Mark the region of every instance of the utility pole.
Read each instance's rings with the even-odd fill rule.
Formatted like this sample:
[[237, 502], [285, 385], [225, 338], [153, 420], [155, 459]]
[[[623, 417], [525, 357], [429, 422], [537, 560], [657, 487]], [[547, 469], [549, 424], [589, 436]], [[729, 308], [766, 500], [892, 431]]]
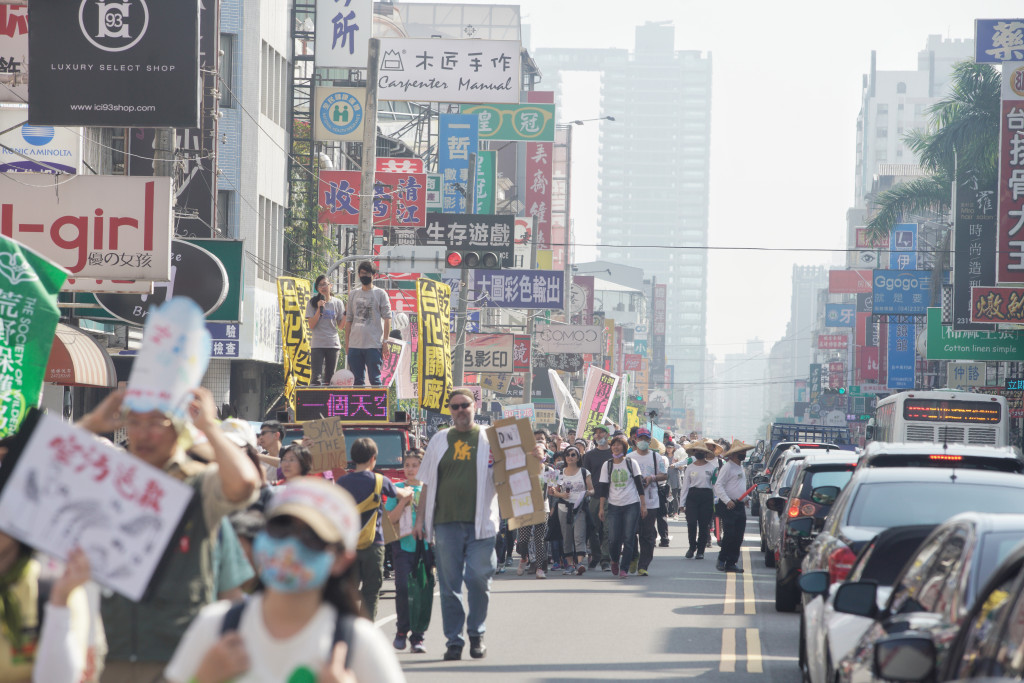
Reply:
[[[531, 313], [526, 308], [528, 317], [526, 326], [528, 341], [530, 348], [530, 361], [531, 367], [526, 371], [524, 379], [524, 403], [532, 403], [533, 375], [533, 348], [534, 324], [535, 314]], [[531, 219], [530, 237], [531, 247], [530, 253], [529, 269], [532, 270], [536, 268], [537, 251], [537, 218], [535, 214]]]
[[379, 57], [380, 51], [380, 40], [372, 37], [369, 42], [365, 101], [363, 115], [363, 131], [360, 192], [360, 217], [356, 243], [356, 252], [364, 254], [372, 253], [373, 226], [373, 190], [376, 161], [376, 131]]
[[[453, 351], [453, 386], [461, 386], [464, 380], [465, 341], [468, 300], [469, 270], [463, 262], [461, 268], [458, 306], [455, 319], [456, 325], [456, 341]], [[470, 156], [469, 180], [464, 190], [466, 202], [467, 213], [474, 213], [475, 203], [475, 179], [477, 156], [474, 152]]]

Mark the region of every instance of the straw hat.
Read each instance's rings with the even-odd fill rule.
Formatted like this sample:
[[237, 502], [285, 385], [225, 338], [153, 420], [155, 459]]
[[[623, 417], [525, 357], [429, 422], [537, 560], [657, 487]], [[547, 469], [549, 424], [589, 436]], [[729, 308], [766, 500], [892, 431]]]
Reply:
[[756, 447], [738, 440], [734, 440], [729, 447], [722, 453], [722, 457], [727, 457], [732, 454], [739, 453], [745, 454], [746, 452], [755, 448]]
[[684, 449], [688, 455], [693, 455], [698, 452], [704, 455], [705, 459], [713, 455], [713, 452], [708, 448], [707, 444], [701, 441], [692, 441], [694, 442], [689, 442], [684, 445]]

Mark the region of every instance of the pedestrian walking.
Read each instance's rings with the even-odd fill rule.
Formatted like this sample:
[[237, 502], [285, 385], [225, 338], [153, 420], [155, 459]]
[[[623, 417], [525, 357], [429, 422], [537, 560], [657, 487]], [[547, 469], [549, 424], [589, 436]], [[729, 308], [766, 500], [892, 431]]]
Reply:
[[[602, 571], [608, 571], [610, 567], [610, 556], [608, 546], [607, 529], [599, 514], [601, 506], [600, 498], [594, 494], [587, 505], [588, 535], [588, 542], [591, 558], [588, 568], [593, 569], [600, 564]], [[599, 476], [606, 462], [612, 460], [612, 454], [608, 429], [605, 425], [599, 425], [593, 428], [594, 448], [584, 454], [582, 467], [593, 474]]]
[[390, 333], [392, 313], [388, 296], [386, 291], [373, 285], [373, 280], [376, 270], [372, 262], [364, 261], [359, 263], [357, 271], [361, 286], [353, 289], [349, 293], [344, 325], [345, 348], [348, 368], [354, 374], [354, 386], [364, 385], [367, 375], [370, 385], [379, 387], [384, 345]]
[[608, 525], [608, 543], [612, 574], [624, 579], [628, 576], [628, 568], [633, 558], [633, 542], [639, 521], [648, 515], [645, 499], [644, 487], [640, 467], [632, 457], [627, 456], [628, 440], [622, 435], [611, 438], [612, 459], [605, 464], [600, 471], [599, 482], [601, 486], [600, 495], [599, 519]]
[[688, 444], [685, 453], [694, 459], [692, 463], [672, 468], [681, 472], [682, 486], [679, 493], [687, 523], [689, 547], [686, 554], [686, 558], [704, 559], [704, 552], [710, 544], [710, 526], [714, 512], [713, 480], [718, 464], [716, 460], [709, 460], [711, 453], [704, 442], [696, 441]]
[[573, 446], [564, 451], [566, 465], [560, 474], [555, 487], [550, 488], [549, 493], [559, 500], [556, 507], [562, 534], [562, 543], [566, 566], [563, 573], [582, 575], [586, 569], [584, 562], [586, 554], [586, 526], [585, 501], [588, 495], [593, 496], [594, 490], [590, 472], [578, 465], [581, 459], [579, 450]]
[[629, 455], [640, 465], [644, 486], [645, 504], [648, 514], [642, 518], [638, 526], [639, 548], [636, 573], [641, 576], [647, 576], [653, 557], [657, 533], [656, 527], [659, 517], [664, 512], [664, 503], [659, 489], [661, 482], [667, 482], [667, 459], [651, 448], [651, 431], [646, 427], [639, 427], [635, 434], [636, 449]]
[[[412, 491], [412, 496], [401, 498], [388, 498], [386, 505], [387, 515], [400, 534], [407, 529], [409, 530], [391, 545], [395, 577], [396, 636], [392, 646], [397, 650], [405, 650], [408, 641], [412, 653], [425, 653], [424, 633], [413, 631], [410, 636], [410, 615], [408, 585], [408, 579], [415, 565], [417, 540], [410, 533], [415, 524], [415, 510], [423, 487], [417, 476], [422, 462], [422, 452], [414, 448], [408, 452], [403, 459], [403, 470], [407, 480], [394, 484], [396, 488]], [[429, 552], [429, 546], [425, 549]]]
[[[544, 495], [544, 506], [545, 520], [537, 524], [522, 526], [517, 530], [517, 551], [520, 556], [520, 562], [516, 575], [521, 576], [529, 572], [535, 575], [536, 579], [546, 579], [550, 555], [548, 550], [549, 538], [549, 522], [551, 518], [551, 510], [549, 497]], [[553, 468], [544, 464], [540, 484], [543, 488], [544, 473], [553, 472]]]
[[670, 518], [675, 519], [678, 515], [680, 508], [684, 505], [680, 497], [682, 482], [681, 475], [682, 471], [680, 467], [675, 466], [680, 459], [676, 454], [682, 451], [681, 447], [678, 451], [675, 442], [666, 442], [666, 456], [669, 460], [668, 481], [671, 494], [668, 504], [668, 514]]
[[744, 504], [741, 499], [747, 491], [745, 474], [741, 464], [747, 454], [745, 453], [755, 447], [736, 440], [721, 454], [725, 462], [719, 473], [713, 490], [718, 499], [718, 510], [722, 523], [722, 537], [721, 546], [716, 567], [719, 571], [743, 573], [743, 569], [738, 566], [739, 556], [745, 530], [746, 517]]
[[[442, 620], [447, 647], [444, 660], [460, 660], [465, 643], [462, 635], [464, 627], [470, 639], [470, 654], [474, 659], [486, 656], [484, 637], [491, 582], [496, 567], [495, 540], [499, 525], [499, 515], [488, 441], [482, 437], [480, 426], [474, 423], [475, 398], [470, 390], [460, 388], [452, 391], [448, 404], [455, 425], [437, 433], [428, 444], [419, 476], [423, 483], [414, 531], [415, 538], [432, 542], [440, 587]], [[543, 460], [543, 450], [537, 446], [531, 456]], [[468, 615], [463, 601], [463, 585], [465, 589]]]
[[310, 347], [310, 357], [312, 372], [311, 385], [328, 385], [336, 369], [341, 348], [338, 330], [345, 311], [343, 302], [332, 294], [332, 284], [326, 275], [321, 275], [316, 278], [314, 286], [316, 293], [310, 299], [306, 307], [306, 322], [311, 332]]

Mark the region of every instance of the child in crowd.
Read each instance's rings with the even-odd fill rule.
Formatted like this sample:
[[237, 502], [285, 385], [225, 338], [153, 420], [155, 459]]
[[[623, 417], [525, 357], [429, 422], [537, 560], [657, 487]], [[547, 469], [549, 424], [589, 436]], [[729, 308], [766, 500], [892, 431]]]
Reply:
[[422, 484], [417, 478], [423, 455], [419, 449], [412, 449], [403, 458], [403, 468], [406, 481], [395, 484], [395, 488], [413, 491], [412, 496], [399, 499], [389, 498], [386, 503], [388, 517], [398, 531], [400, 538], [391, 544], [393, 562], [395, 570], [395, 602], [397, 617], [397, 630], [393, 645], [396, 650], [404, 650], [408, 639], [411, 645], [411, 653], [426, 653], [423, 632], [412, 632], [409, 638], [410, 625], [407, 581], [415, 565], [416, 552], [416, 541], [412, 534], [416, 519], [416, 508], [419, 502]]

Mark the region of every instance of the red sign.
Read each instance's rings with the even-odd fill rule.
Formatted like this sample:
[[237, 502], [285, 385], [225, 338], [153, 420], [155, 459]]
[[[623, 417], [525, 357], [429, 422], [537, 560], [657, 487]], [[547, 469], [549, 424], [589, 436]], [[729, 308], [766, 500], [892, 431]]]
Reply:
[[872, 293], [873, 289], [872, 284], [872, 270], [849, 270], [833, 269], [829, 271], [829, 292], [834, 294], [837, 293], [848, 293], [852, 294], [861, 293]]
[[[998, 228], [996, 283], [1019, 283], [1024, 282], [1024, 183], [1024, 154], [1021, 150], [1024, 143], [1024, 86], [1024, 67], [1013, 68], [1009, 63], [1003, 69], [999, 173]], [[976, 320], [972, 310], [972, 321]]]
[[550, 221], [553, 143], [541, 142], [527, 142], [525, 207], [527, 215], [536, 217], [537, 232], [537, 248], [551, 249], [551, 225]]
[[844, 334], [831, 334], [829, 335], [818, 335], [818, 339], [817, 348], [821, 350], [847, 349], [848, 337]]
[[[373, 223], [377, 225], [407, 227], [426, 227], [426, 174], [400, 173], [376, 173], [374, 182]], [[361, 171], [321, 171], [318, 189], [319, 222], [340, 225], [359, 225]]]
[[856, 240], [855, 244], [857, 249], [884, 249], [888, 250], [889, 246], [889, 236], [885, 235], [874, 237], [871, 236], [867, 228], [856, 228]]
[[417, 311], [417, 294], [415, 289], [386, 289], [391, 305], [392, 312], [402, 312], [415, 314]]
[[861, 347], [857, 348], [858, 368], [859, 375], [861, 381], [878, 381], [879, 377], [879, 347], [873, 346], [871, 347]]
[[1024, 287], [1006, 287], [976, 286], [971, 288], [971, 322], [982, 323], [1013, 324], [1024, 324]]
[[642, 357], [640, 354], [625, 354], [624, 359], [624, 372], [637, 372], [641, 370], [642, 365], [641, 361]]
[[531, 364], [531, 349], [530, 336], [516, 334], [514, 336], [513, 359], [514, 365], [513, 372], [528, 372], [532, 371]]
[[394, 158], [378, 157], [376, 160], [376, 173], [424, 174], [425, 172], [423, 160], [418, 158]]

